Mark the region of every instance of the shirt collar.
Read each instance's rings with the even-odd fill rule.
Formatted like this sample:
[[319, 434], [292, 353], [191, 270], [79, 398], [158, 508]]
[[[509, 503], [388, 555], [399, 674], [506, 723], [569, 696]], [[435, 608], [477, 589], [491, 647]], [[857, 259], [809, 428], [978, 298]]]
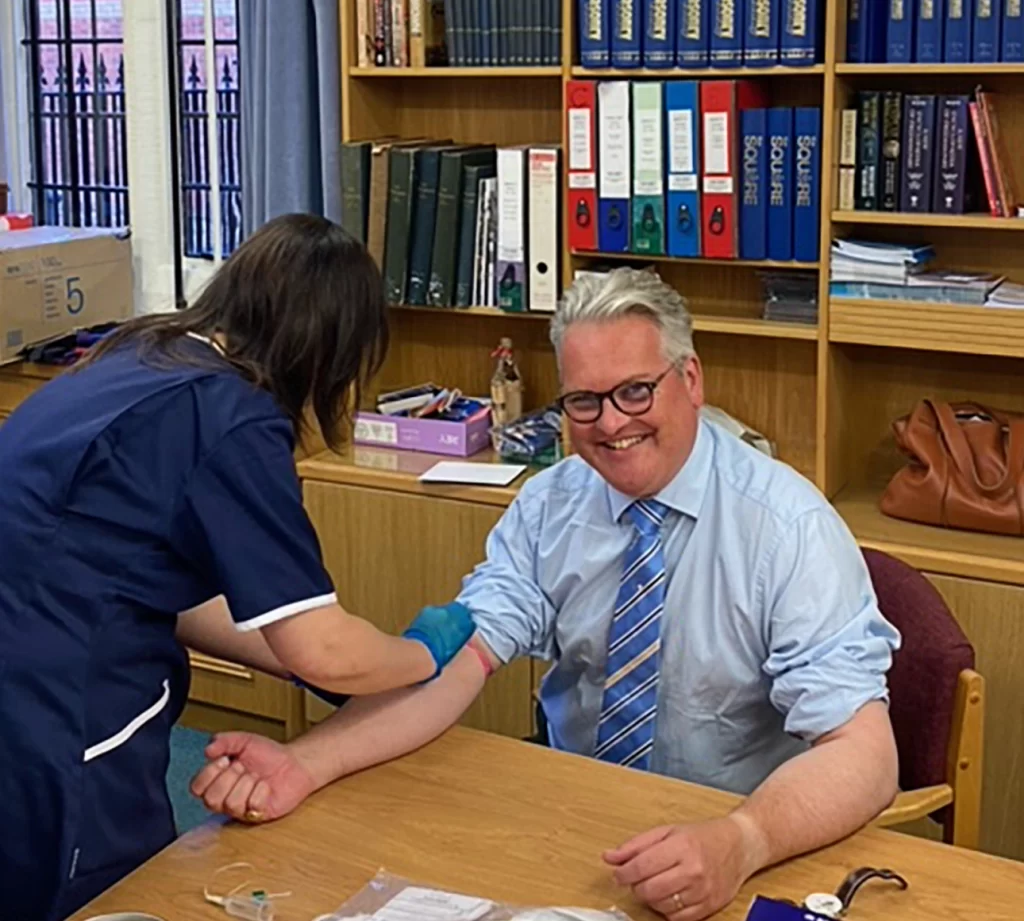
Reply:
[[[697, 519], [709, 482], [714, 451], [713, 437], [704, 420], [699, 418], [697, 433], [690, 455], [676, 475], [659, 493], [652, 497], [663, 503], [671, 509]], [[610, 512], [614, 521], [618, 521], [635, 499], [607, 485]]]

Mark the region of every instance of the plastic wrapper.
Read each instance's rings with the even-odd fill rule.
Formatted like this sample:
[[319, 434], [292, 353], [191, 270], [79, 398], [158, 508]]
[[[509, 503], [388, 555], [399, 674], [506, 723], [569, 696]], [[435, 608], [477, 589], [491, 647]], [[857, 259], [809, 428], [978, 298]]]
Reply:
[[372, 880], [331, 914], [321, 916], [314, 921], [631, 921], [630, 917], [613, 907], [606, 911], [575, 907], [554, 907], [520, 906], [424, 886], [380, 870]]
[[491, 431], [492, 446], [502, 459], [529, 464], [551, 464], [561, 459], [561, 412], [557, 405], [551, 405], [524, 415], [502, 426], [495, 426]]

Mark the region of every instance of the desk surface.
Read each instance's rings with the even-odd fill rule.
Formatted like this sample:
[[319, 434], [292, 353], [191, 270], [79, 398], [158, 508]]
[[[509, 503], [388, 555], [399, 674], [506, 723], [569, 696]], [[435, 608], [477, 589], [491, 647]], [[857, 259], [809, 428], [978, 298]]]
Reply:
[[[251, 879], [271, 891], [291, 890], [295, 895], [278, 903], [277, 921], [306, 921], [335, 910], [382, 869], [423, 884], [520, 904], [619, 907], [637, 921], [656, 919], [615, 886], [599, 852], [653, 825], [722, 815], [734, 800], [730, 795], [555, 752], [502, 737], [456, 728], [420, 752], [328, 786], [285, 820], [254, 828], [212, 821], [187, 835], [75, 916], [74, 921], [119, 911], [146, 911], [172, 921], [225, 921], [223, 910], [202, 901], [201, 889], [213, 871], [234, 861], [247, 860], [259, 868]], [[735, 903], [717, 916], [720, 921], [742, 920], [754, 893], [799, 899], [812, 891], [833, 890], [851, 869], [864, 865], [887, 866], [905, 874], [911, 886], [905, 893], [888, 883], [868, 883], [857, 895], [849, 921], [1020, 921], [1024, 896], [1024, 865], [887, 831], [869, 829], [831, 848], [767, 871], [747, 885]]]
[[467, 458], [463, 458], [363, 445], [348, 445], [337, 453], [327, 451], [311, 456], [298, 465], [299, 476], [304, 480], [368, 487], [501, 506], [507, 506], [514, 499], [523, 483], [542, 468], [529, 467], [506, 488], [464, 484], [423, 484], [417, 478], [440, 461], [456, 461], [486, 464], [501, 463], [501, 458], [492, 450], [486, 449]]

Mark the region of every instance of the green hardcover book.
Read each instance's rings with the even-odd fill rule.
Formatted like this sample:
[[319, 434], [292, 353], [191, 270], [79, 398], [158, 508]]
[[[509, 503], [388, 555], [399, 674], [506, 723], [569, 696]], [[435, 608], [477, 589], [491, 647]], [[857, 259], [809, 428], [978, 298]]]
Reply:
[[464, 172], [455, 294], [455, 307], [475, 306], [472, 299], [477, 226], [476, 222], [480, 180], [496, 176], [496, 163], [467, 166]]
[[454, 301], [464, 171], [467, 166], [494, 163], [496, 155], [494, 146], [489, 145], [442, 152], [430, 277], [426, 302], [433, 306], [447, 307], [453, 305]]
[[664, 159], [662, 81], [632, 83], [634, 160], [632, 210], [633, 218], [632, 251], [649, 255], [661, 255], [665, 253]]
[[410, 237], [408, 281], [406, 295], [406, 304], [420, 306], [427, 304], [427, 293], [429, 284], [437, 205], [437, 197], [442, 151], [453, 148], [449, 145], [423, 148], [420, 153], [414, 196], [413, 221]]
[[367, 141], [342, 143], [341, 148], [342, 210], [341, 215], [341, 226], [352, 236], [360, 242], [365, 244], [367, 239], [367, 225], [369, 209], [370, 187], [371, 142]]
[[384, 279], [386, 300], [392, 304], [405, 304], [408, 269], [410, 230], [413, 217], [414, 192], [420, 148], [411, 147], [392, 147], [390, 153], [384, 267]]

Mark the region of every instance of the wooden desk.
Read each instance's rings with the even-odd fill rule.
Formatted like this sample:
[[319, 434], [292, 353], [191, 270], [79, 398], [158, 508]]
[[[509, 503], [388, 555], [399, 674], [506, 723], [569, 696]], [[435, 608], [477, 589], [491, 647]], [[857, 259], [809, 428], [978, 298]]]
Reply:
[[[307, 921], [335, 909], [381, 869], [429, 885], [521, 904], [578, 905], [603, 909], [615, 904], [637, 921], [657, 918], [616, 887], [599, 854], [640, 831], [668, 821], [691, 821], [723, 814], [735, 800], [731, 795], [548, 750], [492, 735], [456, 728], [422, 751], [326, 787], [286, 819], [257, 828], [212, 822], [189, 834], [72, 918], [81, 921], [102, 913], [132, 910], [150, 912], [170, 921], [226, 921], [222, 909], [202, 903], [202, 887], [216, 868], [244, 859], [259, 868], [250, 878], [271, 891], [292, 891], [295, 895], [278, 903], [278, 921]], [[906, 893], [887, 883], [868, 883], [856, 897], [849, 921], [1020, 921], [1024, 894], [1024, 865], [872, 828], [823, 851], [767, 871], [746, 886], [737, 900], [717, 916], [720, 921], [741, 921], [754, 894], [801, 899], [811, 891], [832, 891], [850, 870], [863, 865], [892, 867], [906, 876], [911, 886]]]

